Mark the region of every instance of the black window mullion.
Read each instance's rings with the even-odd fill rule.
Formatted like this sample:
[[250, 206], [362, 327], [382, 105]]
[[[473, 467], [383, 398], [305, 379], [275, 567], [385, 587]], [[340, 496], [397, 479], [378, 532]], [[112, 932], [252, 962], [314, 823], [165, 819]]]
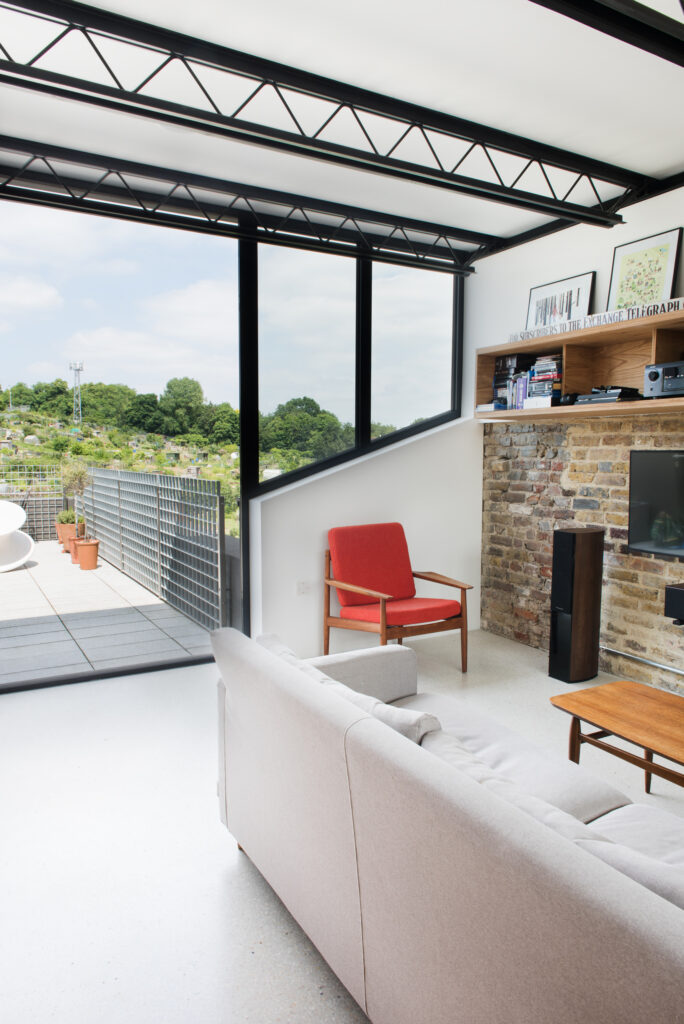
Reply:
[[452, 390], [451, 407], [456, 416], [461, 416], [462, 375], [463, 371], [463, 341], [464, 299], [465, 295], [464, 278], [460, 275], [454, 275], [453, 284], [454, 289], [452, 351]]
[[250, 635], [250, 566], [249, 501], [257, 492], [259, 480], [259, 390], [258, 367], [258, 250], [257, 241], [250, 239], [241, 239], [238, 243], [239, 329], [240, 405], [240, 528], [242, 595], [242, 628], [245, 635]]
[[371, 431], [371, 334], [372, 312], [372, 260], [365, 256], [358, 256], [356, 263], [356, 423], [356, 449], [363, 449], [369, 447]]

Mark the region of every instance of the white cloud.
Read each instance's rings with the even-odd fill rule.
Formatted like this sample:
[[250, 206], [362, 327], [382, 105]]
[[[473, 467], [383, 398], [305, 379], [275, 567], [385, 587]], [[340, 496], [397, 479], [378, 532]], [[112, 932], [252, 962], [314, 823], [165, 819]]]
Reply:
[[125, 383], [140, 393], [162, 393], [168, 380], [174, 377], [190, 376], [201, 383], [207, 400], [218, 403], [225, 401], [237, 404], [239, 391], [236, 353], [228, 350], [221, 356], [189, 337], [180, 340], [146, 330], [126, 330], [106, 325], [92, 330], [75, 332], [63, 347], [64, 362], [79, 359], [84, 362], [83, 382]]
[[62, 299], [58, 289], [42, 280], [25, 276], [14, 276], [0, 281], [0, 310], [7, 312], [15, 312], [24, 310], [49, 309], [62, 305]]
[[183, 288], [157, 294], [142, 304], [143, 315], [148, 325], [156, 334], [183, 339], [193, 350], [196, 344], [208, 345], [219, 351], [228, 348], [232, 351], [237, 352], [238, 306], [237, 287], [234, 281], [205, 279], [194, 282]]

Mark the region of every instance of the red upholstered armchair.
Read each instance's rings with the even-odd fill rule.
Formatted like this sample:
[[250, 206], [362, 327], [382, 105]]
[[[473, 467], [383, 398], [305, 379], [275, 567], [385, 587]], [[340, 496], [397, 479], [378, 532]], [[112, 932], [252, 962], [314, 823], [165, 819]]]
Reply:
[[[404, 637], [457, 629], [461, 629], [461, 657], [462, 671], [467, 672], [467, 618], [466, 593], [472, 586], [434, 572], [414, 572], [411, 567], [408, 549], [403, 529], [400, 523], [382, 523], [329, 529], [328, 536], [330, 548], [326, 553], [324, 590], [324, 653], [328, 655], [330, 627], [378, 633], [383, 646], [392, 638], [401, 643]], [[416, 596], [414, 577], [460, 589], [460, 601], [448, 599], [420, 598]], [[330, 614], [330, 591], [335, 588], [340, 607], [338, 616]]]

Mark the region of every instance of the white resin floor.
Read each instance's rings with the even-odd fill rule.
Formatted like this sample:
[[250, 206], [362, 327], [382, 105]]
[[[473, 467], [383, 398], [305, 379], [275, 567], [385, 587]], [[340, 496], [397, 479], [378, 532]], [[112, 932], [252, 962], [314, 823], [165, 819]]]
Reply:
[[82, 571], [54, 540], [36, 543], [32, 558], [21, 568], [0, 574], [0, 688], [23, 682], [96, 670], [103, 672], [151, 662], [175, 661], [210, 654], [209, 632], [100, 557], [96, 570]]
[[[216, 666], [203, 665], [0, 696], [0, 1015], [6, 1024], [358, 1024], [367, 1020], [218, 820], [216, 796]], [[565, 758], [569, 718], [549, 705], [548, 696], [568, 689], [546, 675], [546, 655], [489, 634], [472, 633], [469, 674], [458, 672], [458, 637], [421, 638], [413, 643], [419, 654], [421, 688], [456, 693]], [[684, 790], [654, 777], [652, 797], [644, 796], [642, 772], [597, 750], [584, 748], [581, 762], [631, 795], [684, 816]]]

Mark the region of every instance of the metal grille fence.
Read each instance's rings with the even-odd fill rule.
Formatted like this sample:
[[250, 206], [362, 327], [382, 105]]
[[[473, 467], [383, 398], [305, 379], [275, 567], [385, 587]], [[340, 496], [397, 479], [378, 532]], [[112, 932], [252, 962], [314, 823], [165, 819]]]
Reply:
[[191, 478], [96, 468], [91, 471], [91, 483], [81, 499], [88, 533], [99, 539], [101, 556], [193, 620], [209, 630], [227, 624], [227, 588], [225, 566], [224, 500], [220, 495], [218, 482]]
[[61, 467], [56, 464], [0, 464], [0, 499], [10, 500], [20, 505], [25, 509], [27, 516], [23, 529], [36, 541], [50, 540], [56, 537], [54, 524], [58, 513], [65, 507], [62, 485]]

